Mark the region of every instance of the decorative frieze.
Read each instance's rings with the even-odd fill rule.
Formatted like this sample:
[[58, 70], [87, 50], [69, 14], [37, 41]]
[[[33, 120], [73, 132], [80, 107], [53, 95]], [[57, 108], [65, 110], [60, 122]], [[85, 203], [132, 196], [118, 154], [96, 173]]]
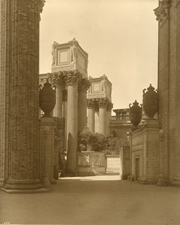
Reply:
[[168, 19], [169, 10], [170, 6], [170, 4], [169, 0], [164, 0], [160, 2], [159, 7], [158, 6], [155, 10], [154, 8], [154, 12], [157, 18], [156, 17], [157, 22], [158, 20], [161, 26], [166, 20], [167, 19]]

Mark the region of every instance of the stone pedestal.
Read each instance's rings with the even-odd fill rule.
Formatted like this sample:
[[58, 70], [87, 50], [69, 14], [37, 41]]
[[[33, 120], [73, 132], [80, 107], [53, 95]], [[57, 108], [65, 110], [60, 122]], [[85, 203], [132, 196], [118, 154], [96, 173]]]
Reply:
[[122, 146], [120, 149], [120, 176], [121, 180], [125, 180], [129, 178], [128, 177], [130, 174], [131, 173], [130, 168], [130, 147], [128, 146]]
[[131, 172], [134, 179], [141, 183], [152, 183], [156, 184], [158, 183], [159, 173], [159, 121], [157, 120], [146, 120], [144, 126], [132, 132], [131, 149], [131, 167], [132, 171]]
[[0, 45], [0, 72], [1, 76], [0, 83], [0, 134], [0, 185], [7, 189], [35, 189], [41, 187], [40, 160], [39, 133], [39, 110], [38, 106], [39, 86], [38, 80], [39, 70], [39, 29], [40, 13], [43, 1], [36, 0], [32, 1], [26, 0], [21, 1], [10, 0], [12, 1], [0, 0], [0, 7], [1, 14], [0, 21], [1, 28]]
[[55, 179], [54, 178], [54, 170], [55, 160], [54, 153], [55, 155], [54, 148], [54, 131], [55, 125], [54, 118], [52, 117], [42, 117], [41, 120], [41, 137], [40, 142], [42, 157], [42, 174], [43, 184], [46, 186], [56, 183]]

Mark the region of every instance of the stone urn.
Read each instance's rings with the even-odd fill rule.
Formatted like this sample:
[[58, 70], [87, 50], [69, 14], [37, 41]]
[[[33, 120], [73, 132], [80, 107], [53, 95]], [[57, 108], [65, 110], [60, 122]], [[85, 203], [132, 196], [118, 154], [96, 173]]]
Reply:
[[141, 120], [142, 116], [142, 107], [140, 107], [138, 102], [135, 100], [135, 101], [131, 107], [131, 104], [129, 104], [129, 118], [134, 127], [137, 128]]
[[155, 88], [150, 84], [151, 85], [147, 88], [147, 92], [145, 88], [143, 91], [143, 105], [144, 111], [149, 118], [152, 119], [153, 119], [154, 115], [158, 112], [159, 101], [158, 92], [154, 90]]
[[54, 108], [56, 103], [56, 93], [55, 89], [53, 89], [51, 84], [47, 81], [41, 89], [40, 87], [39, 98], [39, 105], [42, 110], [45, 114], [44, 116], [46, 117], [50, 117], [52, 115], [50, 115]]

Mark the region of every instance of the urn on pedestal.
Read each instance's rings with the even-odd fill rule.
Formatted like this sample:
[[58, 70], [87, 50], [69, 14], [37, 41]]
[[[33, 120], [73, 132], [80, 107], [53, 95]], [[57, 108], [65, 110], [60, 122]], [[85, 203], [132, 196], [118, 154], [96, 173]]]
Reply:
[[134, 102], [132, 107], [130, 103], [129, 106], [129, 118], [134, 127], [137, 128], [141, 120], [142, 116], [142, 107], [140, 107], [138, 102], [135, 100], [135, 102]]
[[154, 115], [158, 112], [158, 107], [159, 103], [158, 92], [154, 90], [155, 88], [150, 84], [151, 85], [147, 88], [147, 92], [145, 88], [143, 91], [143, 105], [144, 111], [149, 118], [152, 119], [153, 119]]
[[47, 81], [44, 85], [42, 88], [42, 86], [40, 87], [39, 98], [39, 105], [42, 110], [45, 114], [44, 116], [46, 117], [50, 117], [52, 115], [50, 115], [54, 108], [56, 103], [56, 93], [55, 88], [54, 90], [52, 86], [48, 81], [47, 79]]

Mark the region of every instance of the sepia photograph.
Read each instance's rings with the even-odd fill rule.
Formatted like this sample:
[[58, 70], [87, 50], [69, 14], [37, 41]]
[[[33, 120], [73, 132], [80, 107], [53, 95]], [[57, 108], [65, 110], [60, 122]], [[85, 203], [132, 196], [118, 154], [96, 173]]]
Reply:
[[180, 0], [0, 0], [0, 224], [69, 225], [180, 225]]

